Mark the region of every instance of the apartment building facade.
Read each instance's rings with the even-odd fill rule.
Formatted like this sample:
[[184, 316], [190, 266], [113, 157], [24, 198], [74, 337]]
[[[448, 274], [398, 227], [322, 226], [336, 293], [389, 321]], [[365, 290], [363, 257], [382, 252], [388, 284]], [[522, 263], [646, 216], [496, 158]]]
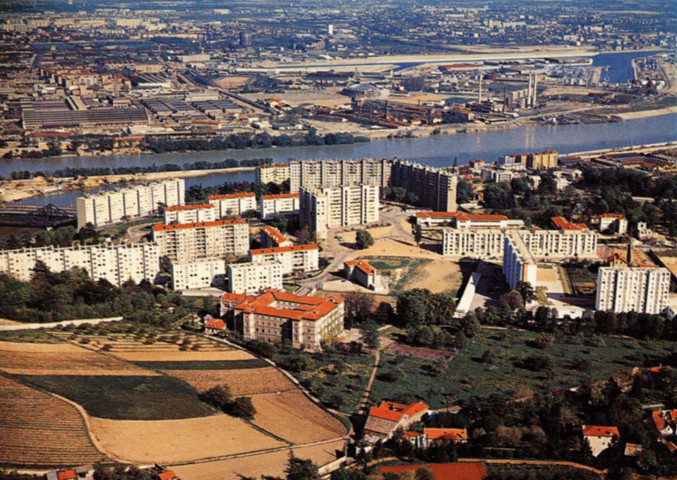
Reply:
[[26, 281], [30, 279], [33, 269], [37, 261], [42, 261], [54, 272], [62, 272], [78, 267], [86, 270], [93, 281], [104, 279], [117, 286], [121, 286], [125, 281], [132, 280], [137, 283], [146, 280], [153, 282], [159, 271], [159, 263], [160, 255], [158, 245], [151, 243], [139, 243], [141, 244], [77, 246], [62, 248], [47, 247], [0, 251], [0, 272], [6, 273], [20, 280]]
[[318, 239], [323, 239], [327, 237], [327, 230], [331, 228], [371, 224], [379, 221], [379, 187], [375, 185], [356, 185], [352, 186], [323, 188], [319, 189], [302, 187], [300, 191], [300, 214], [299, 218], [301, 227], [308, 227], [310, 231], [315, 233]]
[[178, 290], [198, 289], [210, 287], [222, 287], [226, 285], [226, 280], [227, 262], [222, 258], [204, 258], [182, 263], [178, 262], [172, 262], [172, 289]]
[[358, 185], [375, 185], [383, 188], [389, 185], [391, 174], [391, 160], [362, 159], [358, 160], [325, 160], [291, 160], [290, 165], [290, 189], [292, 193], [299, 192], [301, 187], [312, 188], [335, 187]]
[[443, 255], [453, 257], [467, 257], [487, 259], [494, 258], [500, 258], [503, 256], [505, 240], [505, 230], [483, 228], [477, 229], [467, 229], [445, 228], [443, 231]]
[[319, 249], [317, 245], [312, 244], [279, 247], [249, 250], [249, 261], [256, 264], [275, 262], [280, 262], [282, 265], [283, 276], [297, 272], [307, 272], [314, 271], [319, 269]]
[[539, 153], [531, 153], [527, 154], [527, 168], [533, 170], [547, 170], [556, 168], [558, 164], [558, 152], [554, 151], [547, 151]]
[[209, 202], [215, 206], [216, 210], [217, 219], [221, 219], [233, 216], [240, 216], [247, 212], [256, 212], [256, 195], [253, 193], [235, 193], [233, 194], [213, 195], [208, 197]]
[[602, 311], [611, 311], [616, 313], [631, 312], [654, 314], [661, 314], [669, 304], [670, 272], [667, 268], [641, 267], [601, 267], [598, 272], [596, 299], [596, 309]]
[[284, 182], [290, 179], [290, 165], [286, 163], [279, 163], [275, 164], [262, 165], [257, 167], [255, 173], [256, 182], [265, 184], [270, 183], [282, 184]]
[[164, 224], [177, 223], [182, 224], [186, 223], [209, 222], [217, 220], [216, 210], [214, 204], [196, 204], [192, 205], [185, 205], [169, 206], [164, 208]]
[[167, 256], [172, 260], [180, 263], [193, 261], [200, 258], [213, 257], [223, 257], [227, 255], [241, 256], [246, 254], [249, 249], [249, 230], [248, 223], [243, 219], [235, 219], [231, 220], [219, 220], [211, 222], [207, 222], [180, 224], [156, 224], [153, 228], [153, 238], [160, 248], [160, 256]]
[[269, 288], [280, 290], [283, 288], [283, 266], [281, 262], [277, 261], [257, 263], [252, 262], [232, 264], [228, 265], [228, 291], [232, 293], [256, 293]]
[[133, 218], [151, 215], [163, 206], [185, 205], [185, 181], [181, 179], [167, 181], [135, 186], [119, 190], [103, 192], [93, 195], [87, 195], [76, 199], [77, 223], [79, 229], [90, 223], [97, 227], [117, 223]]
[[321, 349], [322, 342], [335, 338], [343, 332], [344, 310], [343, 298], [337, 297], [324, 297], [302, 296], [271, 289], [260, 295], [250, 295], [227, 293], [222, 296], [221, 313], [232, 317], [236, 330], [241, 332], [244, 340], [257, 340], [273, 343], [280, 343], [286, 340], [291, 341], [293, 348], [302, 348], [313, 351]]
[[417, 195], [419, 199], [419, 205], [429, 208], [435, 211], [448, 212], [454, 212], [458, 209], [456, 200], [458, 179], [457, 175], [445, 170], [397, 159], [391, 162], [391, 173], [390, 186], [403, 188]]
[[537, 265], [536, 260], [525, 243], [521, 234], [517, 231], [508, 231], [505, 235], [504, 245], [503, 268], [503, 273], [510, 288], [515, 290], [520, 282], [527, 282], [532, 286], [536, 286], [537, 276]]
[[266, 220], [273, 219], [283, 215], [295, 215], [299, 214], [300, 197], [298, 193], [290, 193], [288, 194], [264, 195], [261, 197], [260, 208], [260, 213], [261, 219]]

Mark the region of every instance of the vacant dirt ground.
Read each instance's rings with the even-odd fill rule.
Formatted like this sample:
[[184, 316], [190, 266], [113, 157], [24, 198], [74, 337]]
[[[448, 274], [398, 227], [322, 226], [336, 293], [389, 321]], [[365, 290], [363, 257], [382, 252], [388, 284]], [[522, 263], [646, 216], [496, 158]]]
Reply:
[[124, 360], [135, 361], [210, 361], [245, 360], [254, 359], [255, 357], [248, 353], [240, 350], [220, 351], [209, 352], [191, 351], [174, 351], [164, 352], [160, 351], [142, 352], [110, 352]]
[[27, 351], [36, 352], [53, 352], [57, 353], [82, 352], [82, 349], [73, 345], [65, 343], [61, 344], [34, 343], [12, 342], [0, 341], [0, 351], [11, 352], [23, 352]]
[[374, 245], [365, 250], [360, 250], [360, 256], [395, 256], [421, 258], [442, 259], [441, 255], [431, 251], [419, 248], [415, 244], [391, 239], [385, 238], [376, 240]]
[[182, 466], [169, 466], [184, 480], [212, 480], [216, 478], [220, 480], [240, 480], [240, 475], [258, 478], [262, 475], [277, 476], [284, 477], [284, 471], [291, 451], [298, 457], [304, 459], [312, 459], [314, 463], [321, 466], [336, 459], [336, 450], [342, 450], [345, 442], [342, 440], [314, 446], [281, 450], [281, 451], [226, 460]]
[[347, 433], [342, 423], [327, 412], [318, 407], [299, 391], [276, 394], [257, 395], [252, 397], [257, 413], [253, 423], [267, 431], [294, 444], [313, 442], [339, 437]]
[[218, 385], [229, 385], [232, 394], [236, 396], [279, 392], [291, 390], [296, 390], [296, 386], [280, 372], [271, 366], [270, 368], [233, 370], [165, 370], [164, 372], [172, 376], [180, 378], [193, 386], [199, 391], [204, 391]]
[[182, 420], [140, 421], [111, 420], [92, 417], [91, 423], [94, 434], [104, 448], [114, 454], [128, 461], [144, 463], [161, 463], [182, 462], [283, 446], [284, 444], [258, 431], [242, 420], [223, 414], [206, 417]]
[[420, 288], [426, 288], [435, 293], [447, 291], [456, 291], [460, 288], [462, 281], [462, 273], [458, 264], [450, 261], [442, 260], [434, 260], [428, 264], [419, 268], [414, 278], [408, 284], [407, 289]]

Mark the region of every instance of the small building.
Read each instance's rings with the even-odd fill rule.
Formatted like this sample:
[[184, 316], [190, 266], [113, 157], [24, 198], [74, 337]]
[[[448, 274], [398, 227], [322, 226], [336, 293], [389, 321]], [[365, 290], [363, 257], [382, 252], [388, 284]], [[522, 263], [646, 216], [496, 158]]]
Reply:
[[223, 320], [219, 319], [210, 319], [205, 322], [205, 333], [209, 335], [216, 335], [221, 332], [226, 330], [226, 324]]
[[348, 279], [374, 291], [378, 282], [380, 284], [380, 272], [364, 260], [352, 260], [344, 262], [344, 273]]
[[621, 235], [625, 234], [627, 232], [628, 224], [627, 220], [624, 215], [608, 213], [599, 215], [598, 220], [598, 228], [600, 232], [604, 232], [608, 230], [614, 233]]
[[583, 438], [589, 443], [593, 456], [597, 457], [610, 446], [614, 438], [620, 438], [618, 427], [611, 426], [583, 425], [582, 430]]
[[380, 441], [384, 441], [390, 438], [395, 430], [399, 428], [407, 430], [412, 423], [420, 420], [428, 412], [428, 406], [422, 402], [418, 402], [408, 405], [393, 402], [383, 401], [377, 406], [371, 407], [364, 429], [364, 439], [366, 443], [373, 445]]
[[276, 228], [271, 226], [263, 226], [260, 231], [260, 238], [263, 248], [288, 247], [293, 246], [293, 242], [290, 240]]
[[458, 444], [467, 443], [468, 436], [466, 429], [452, 428], [424, 428], [423, 436], [427, 437], [429, 445], [447, 443], [449, 442]]
[[669, 437], [667, 436], [677, 435], [677, 410], [657, 410], [652, 413], [652, 418], [657, 429], [663, 437]]

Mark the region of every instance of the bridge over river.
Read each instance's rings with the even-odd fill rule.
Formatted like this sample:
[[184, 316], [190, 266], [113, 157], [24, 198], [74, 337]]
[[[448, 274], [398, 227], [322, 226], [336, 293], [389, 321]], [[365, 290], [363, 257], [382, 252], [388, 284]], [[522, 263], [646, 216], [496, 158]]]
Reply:
[[13, 204], [8, 204], [0, 206], [0, 225], [7, 226], [14, 226], [35, 227], [44, 228], [53, 227], [73, 219], [76, 217], [76, 209], [69, 207], [58, 207], [50, 203], [44, 206], [36, 206]]

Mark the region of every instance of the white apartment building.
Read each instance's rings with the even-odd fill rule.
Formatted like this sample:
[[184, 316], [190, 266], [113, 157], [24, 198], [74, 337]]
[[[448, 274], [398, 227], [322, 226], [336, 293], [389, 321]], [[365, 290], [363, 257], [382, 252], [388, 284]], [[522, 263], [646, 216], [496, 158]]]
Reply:
[[625, 216], [620, 214], [601, 214], [598, 218], [598, 228], [600, 232], [604, 232], [610, 230], [614, 233], [622, 235], [626, 233], [628, 228], [628, 222]]
[[192, 205], [179, 205], [164, 208], [164, 224], [176, 223], [180, 224], [202, 222], [209, 222], [217, 220], [215, 205], [211, 204], [196, 204]]
[[208, 197], [209, 202], [215, 206], [217, 219], [226, 218], [226, 217], [243, 215], [245, 212], [256, 211], [256, 197], [254, 193], [233, 193], [235, 194], [213, 195]]
[[263, 165], [256, 168], [256, 182], [265, 184], [270, 183], [282, 184], [285, 181], [290, 179], [290, 165], [285, 163], [280, 163], [274, 164]]
[[261, 219], [266, 220], [276, 218], [282, 215], [292, 215], [299, 214], [299, 210], [300, 198], [299, 193], [291, 193], [289, 194], [265, 195], [261, 197], [260, 211]]
[[520, 235], [534, 257], [545, 259], [586, 258], [597, 257], [597, 241], [598, 237], [597, 233], [589, 230], [566, 230], [562, 231], [552, 230], [537, 230], [531, 231], [528, 230], [524, 231], [520, 231]]
[[639, 313], [660, 314], [669, 305], [670, 272], [665, 268], [643, 267], [601, 267], [598, 272], [596, 299], [596, 309], [602, 311], [610, 311], [618, 313], [635, 311]]
[[93, 281], [97, 281], [102, 278], [117, 286], [121, 286], [125, 281], [132, 280], [137, 283], [146, 280], [153, 282], [159, 271], [159, 247], [152, 243], [140, 243], [142, 244], [80, 246], [61, 248], [47, 247], [0, 251], [0, 272], [6, 273], [19, 279], [25, 281], [29, 280], [33, 269], [37, 261], [42, 261], [54, 272], [66, 271], [76, 267], [85, 269]]
[[221, 287], [226, 285], [226, 278], [227, 264], [225, 260], [221, 258], [206, 258], [182, 263], [176, 262], [172, 262], [172, 288], [175, 290], [197, 289], [211, 287]]
[[151, 215], [162, 206], [185, 205], [185, 183], [183, 179], [174, 180], [134, 186], [120, 190], [102, 192], [94, 195], [87, 195], [76, 200], [78, 229], [84, 227], [88, 222], [97, 227], [112, 224], [133, 218]]
[[537, 279], [537, 264], [528, 247], [525, 243], [520, 232], [514, 231], [508, 231], [505, 235], [505, 241], [503, 263], [503, 272], [510, 288], [515, 289], [520, 282], [527, 282], [535, 287]]
[[415, 214], [416, 224], [420, 226], [431, 228], [431, 227], [447, 225], [456, 228], [491, 228], [495, 229], [516, 228], [523, 228], [525, 224], [521, 219], [510, 219], [506, 216], [502, 215], [470, 214], [462, 212], [419, 212]]
[[227, 255], [245, 255], [249, 249], [249, 227], [245, 219], [234, 219], [232, 220], [219, 220], [211, 222], [180, 224], [156, 224], [153, 228], [153, 238], [160, 248], [160, 256], [167, 256], [172, 260], [180, 263], [193, 261], [199, 258], [216, 257], [223, 257]]
[[298, 192], [301, 187], [310, 188], [337, 187], [366, 184], [370, 184], [382, 187], [388, 186], [391, 182], [391, 160], [360, 159], [356, 160], [292, 160], [289, 165], [290, 169], [290, 192]]
[[354, 186], [336, 187], [317, 189], [307, 189], [303, 186], [300, 191], [300, 225], [309, 227], [311, 231], [316, 233], [318, 239], [325, 239], [329, 228], [342, 227], [353, 225], [365, 225], [379, 221], [379, 185], [354, 185]]
[[459, 229], [445, 228], [443, 231], [443, 256], [469, 257], [485, 259], [496, 258], [501, 258], [503, 255], [505, 239], [505, 231], [503, 230], [482, 228], [478, 229]]
[[232, 293], [244, 293], [253, 294], [265, 289], [270, 288], [278, 290], [282, 290], [283, 267], [282, 263], [278, 261], [270, 261], [272, 262], [255, 263], [251, 262], [231, 264], [228, 267], [228, 291]]
[[249, 255], [250, 262], [257, 264], [272, 262], [278, 262], [282, 263], [284, 276], [298, 271], [305, 272], [314, 271], [319, 269], [319, 250], [317, 245], [312, 244], [283, 247], [269, 248], [250, 250]]

